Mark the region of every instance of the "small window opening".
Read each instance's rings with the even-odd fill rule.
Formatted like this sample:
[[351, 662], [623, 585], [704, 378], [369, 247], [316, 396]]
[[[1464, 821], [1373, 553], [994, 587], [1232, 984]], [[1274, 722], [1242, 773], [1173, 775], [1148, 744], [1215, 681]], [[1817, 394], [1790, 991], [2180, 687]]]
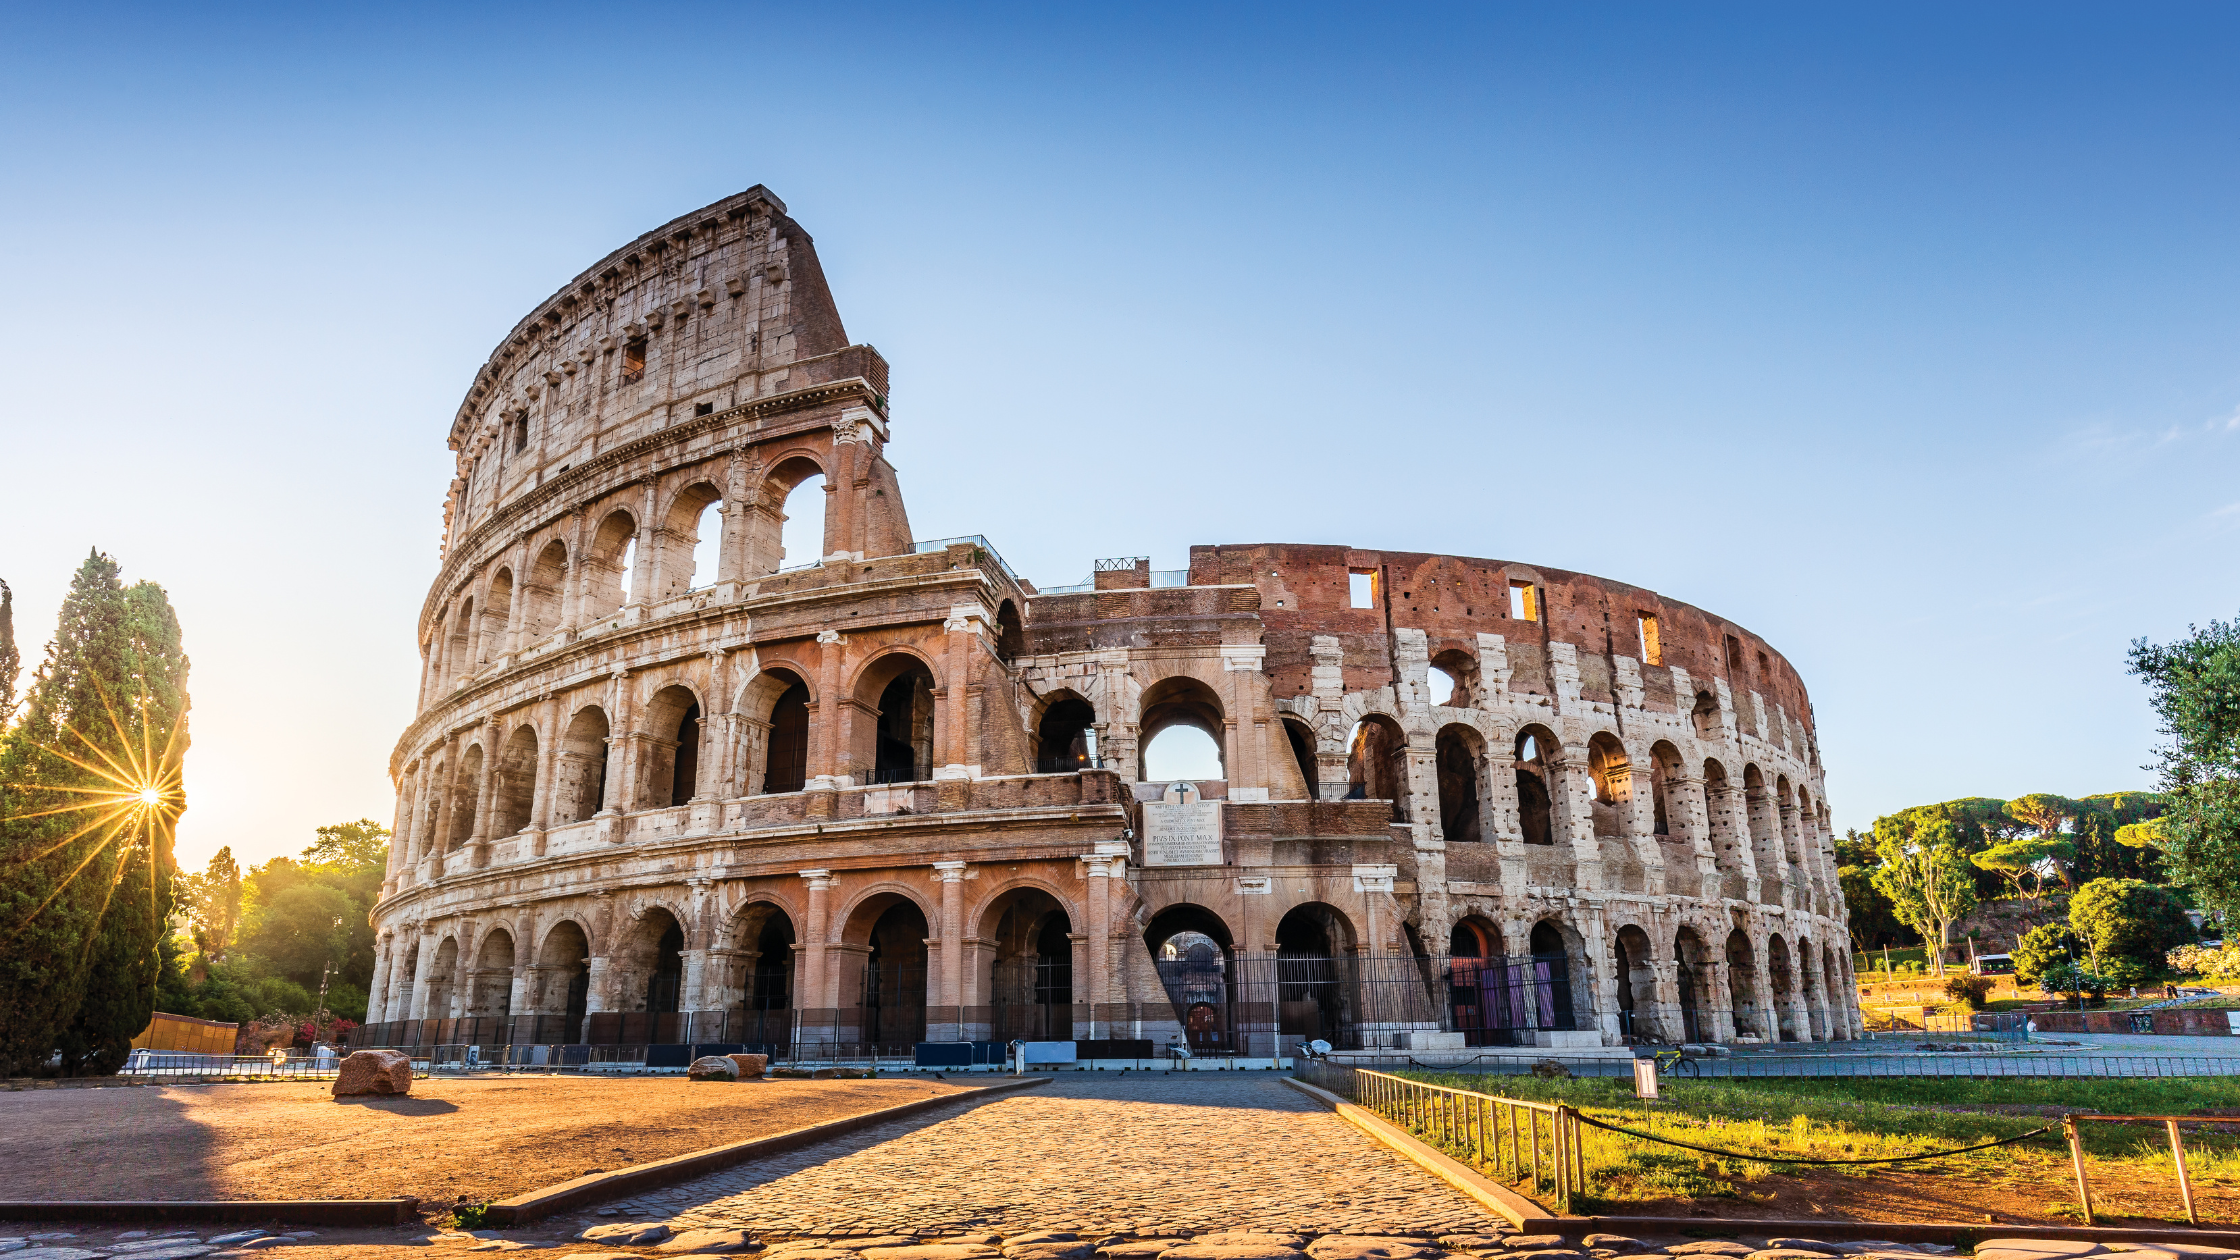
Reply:
[[1535, 621], [1539, 619], [1538, 603], [1536, 589], [1533, 583], [1511, 580], [1510, 585], [1510, 615], [1513, 619]]
[[1349, 575], [1350, 608], [1373, 608], [1377, 606], [1376, 575], [1373, 570], [1351, 570]]
[[702, 402], [695, 404], [694, 413], [696, 417], [709, 415], [713, 413], [715, 405], [711, 402]]
[[696, 523], [696, 536], [692, 553], [693, 572], [690, 582], [691, 589], [699, 589], [713, 584], [717, 575], [722, 539], [723, 512], [721, 499], [709, 503], [704, 507]]
[[1771, 675], [1770, 660], [1766, 652], [1761, 651], [1757, 653], [1758, 677], [1762, 680], [1770, 679]]
[[1455, 680], [1451, 674], [1437, 667], [1431, 667], [1428, 672], [1429, 691], [1431, 702], [1435, 705], [1448, 705], [1452, 703], [1455, 687]]
[[623, 349], [622, 380], [624, 384], [635, 383], [643, 378], [646, 364], [647, 338], [640, 337], [627, 340]]
[[626, 545], [619, 562], [620, 568], [620, 584], [624, 605], [628, 605], [632, 600], [635, 565], [635, 537], [633, 536]]
[[1644, 663], [1652, 665], [1661, 665], [1661, 641], [1657, 618], [1653, 613], [1641, 612], [1637, 616]]
[[1724, 636], [1727, 664], [1731, 671], [1740, 671], [1743, 666], [1743, 655], [1738, 639], [1731, 634]]
[[516, 419], [513, 424], [513, 440], [512, 449], [516, 454], [525, 451], [528, 441], [528, 431], [529, 427], [527, 417], [523, 416]]

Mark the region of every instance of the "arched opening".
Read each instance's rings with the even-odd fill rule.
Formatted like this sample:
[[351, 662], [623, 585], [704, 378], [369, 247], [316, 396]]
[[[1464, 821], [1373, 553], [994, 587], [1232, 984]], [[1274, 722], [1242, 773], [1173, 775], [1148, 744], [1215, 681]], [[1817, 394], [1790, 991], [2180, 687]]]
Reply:
[[1320, 799], [1319, 767], [1313, 735], [1303, 722], [1287, 718], [1280, 723], [1303, 780], [1307, 799]]
[[480, 642], [476, 664], [487, 664], [499, 658], [508, 650], [507, 633], [514, 594], [514, 580], [510, 568], [501, 568], [493, 578], [480, 618]]
[[1233, 1053], [1235, 986], [1231, 935], [1219, 916], [1200, 906], [1180, 903], [1163, 909], [1146, 927], [1145, 939], [1187, 1046], [1196, 1054]]
[[562, 542], [555, 540], [546, 544], [539, 553], [523, 590], [524, 606], [521, 626], [523, 644], [535, 644], [559, 629], [567, 570], [567, 550]]
[[1614, 985], [1619, 1009], [1619, 1031], [1626, 1044], [1634, 1044], [1643, 1039], [1659, 1039], [1664, 1035], [1656, 1011], [1656, 981], [1652, 955], [1652, 943], [1644, 930], [1637, 926], [1629, 925], [1619, 929], [1613, 940]]
[[1056, 898], [1040, 889], [1022, 888], [1006, 894], [987, 910], [980, 930], [983, 949], [993, 949], [989, 961], [990, 1038], [994, 1040], [1070, 1040], [1073, 1036], [1073, 949], [1071, 919]]
[[1668, 741], [1659, 741], [1650, 748], [1651, 789], [1653, 808], [1652, 835], [1669, 838], [1679, 835], [1673, 820], [1680, 811], [1672, 794], [1682, 773], [1678, 749]]
[[1788, 871], [1782, 855], [1778, 807], [1760, 769], [1753, 763], [1743, 768], [1743, 825], [1746, 829], [1760, 884], [1759, 901], [1763, 904], [1781, 904]]
[[1278, 1038], [1319, 1039], [1350, 1048], [1357, 1040], [1352, 1012], [1354, 963], [1352, 927], [1336, 909], [1321, 903], [1309, 903], [1291, 908], [1277, 924]]
[[1431, 700], [1435, 704], [1458, 708], [1475, 708], [1480, 706], [1483, 694], [1477, 658], [1470, 653], [1459, 649], [1449, 649], [1432, 656]]
[[483, 773], [484, 757], [482, 747], [478, 744], [467, 750], [454, 783], [451, 825], [445, 848], [446, 853], [458, 850], [471, 839], [475, 831], [476, 811]]
[[1720, 895], [1725, 898], [1744, 899], [1748, 893], [1744, 872], [1743, 839], [1736, 815], [1734, 795], [1729, 778], [1722, 764], [1714, 759], [1708, 759], [1703, 768], [1704, 788], [1708, 809], [1709, 836], [1721, 882]]
[[1347, 799], [1384, 800], [1391, 802], [1392, 821], [1407, 821], [1404, 793], [1406, 745], [1405, 737], [1396, 722], [1382, 714], [1371, 714], [1355, 727], [1350, 744], [1348, 760], [1349, 788]]
[[1720, 707], [1709, 689], [1697, 692], [1691, 714], [1693, 725], [1699, 739], [1710, 741], [1723, 740], [1724, 732]]
[[630, 987], [624, 990], [635, 1009], [656, 1015], [673, 1014], [680, 1010], [683, 967], [684, 932], [676, 917], [664, 908], [655, 907], [647, 911], [634, 932], [634, 944], [629, 962], [633, 973], [625, 978]]
[[1519, 822], [1523, 842], [1527, 844], [1554, 845], [1549, 751], [1554, 737], [1542, 727], [1527, 727], [1515, 740], [1514, 769], [1519, 809]]
[[1564, 935], [1552, 922], [1544, 920], [1534, 926], [1529, 937], [1533, 973], [1534, 1027], [1547, 1030], [1574, 1030], [1576, 1026], [1572, 989], [1571, 962]]
[[829, 500], [826, 477], [819, 471], [814, 471], [793, 485], [786, 495], [779, 517], [781, 533], [778, 555], [780, 568], [796, 568], [820, 563], [825, 554], [827, 504]]
[[1852, 1035], [1852, 1029], [1848, 1018], [1849, 986], [1841, 974], [1833, 948], [1823, 948], [1820, 953], [1823, 998], [1829, 1037], [1834, 1040], [1850, 1040]]
[[1457, 724], [1451, 724], [1438, 731], [1435, 743], [1442, 828], [1446, 841], [1475, 843], [1483, 840], [1480, 793], [1484, 759], [1483, 739], [1475, 729]]
[[418, 983], [418, 961], [420, 949], [417, 937], [413, 937], [413, 942], [405, 954], [399, 981], [396, 987], [397, 998], [394, 1008], [395, 1018], [409, 1019], [413, 1010], [413, 1003]]
[[[924, 1038], [927, 985], [926, 939], [931, 935], [923, 909], [907, 898], [891, 893], [872, 898], [853, 912], [845, 939], [856, 946], [864, 959], [860, 976], [843, 978], [843, 1005], [857, 1007], [856, 1029], [860, 1042], [886, 1053], [903, 1052]], [[855, 1002], [849, 1003], [847, 989], [854, 989]]]
[[1219, 698], [1208, 685], [1188, 677], [1170, 677], [1154, 684], [1142, 693], [1139, 726], [1142, 753], [1139, 779], [1149, 782], [1196, 781], [1226, 779], [1224, 711]]
[[689, 803], [697, 789], [701, 710], [696, 695], [684, 685], [670, 685], [658, 691], [644, 711], [643, 764], [636, 798], [637, 808], [663, 808]]
[[1013, 661], [1024, 648], [1023, 628], [1019, 612], [1013, 601], [1007, 599], [1000, 602], [995, 615], [996, 626], [995, 651], [998, 657], [1007, 664]]
[[535, 796], [538, 744], [535, 728], [526, 724], [517, 728], [508, 739], [496, 768], [498, 778], [493, 785], [491, 838], [500, 840], [529, 828]]
[[1524, 968], [1507, 957], [1501, 932], [1495, 924], [1473, 916], [1458, 921], [1449, 932], [1449, 1000], [1454, 1030], [1463, 1033], [1467, 1046], [1516, 1045], [1515, 1029], [1521, 1013], [1516, 990], [1526, 986]]
[[755, 903], [743, 914], [735, 938], [741, 954], [738, 1010], [726, 1038], [753, 1046], [776, 1047], [791, 1043], [796, 933], [788, 913], [771, 903]]
[[1778, 1037], [1780, 1041], [1797, 1041], [1805, 1037], [1798, 1027], [1792, 999], [1796, 997], [1795, 976], [1788, 947], [1780, 935], [1770, 935], [1767, 944], [1767, 972]]
[[1728, 977], [1734, 1025], [1738, 1036], [1747, 1035], [1765, 1039], [1766, 1033], [1760, 1018], [1760, 1007], [1755, 953], [1746, 934], [1739, 927], [1730, 933], [1726, 946]]
[[671, 504], [666, 524], [665, 567], [669, 571], [663, 584], [662, 598], [670, 598], [713, 584], [717, 579], [722, 547], [723, 506], [719, 489], [705, 481], [686, 488]]
[[602, 708], [591, 706], [577, 712], [566, 729], [558, 754], [555, 817], [561, 823], [583, 821], [605, 808], [609, 747], [609, 723]]
[[1817, 967], [1813, 948], [1809, 939], [1799, 937], [1795, 945], [1795, 966], [1797, 990], [1804, 1007], [1804, 1023], [1798, 1030], [1799, 1040], [1828, 1041], [1824, 1023], [1825, 1014], [1817, 980]]
[[747, 736], [753, 742], [760, 733], [759, 748], [749, 747], [750, 780], [747, 787], [748, 794], [772, 794], [798, 792], [805, 788], [810, 738], [810, 692], [805, 682], [790, 670], [772, 669], [758, 676], [749, 688], [742, 708], [768, 725], [760, 732], [750, 721]]
[[[581, 1044], [588, 1002], [588, 940], [580, 926], [573, 921], [563, 920], [548, 933], [539, 956], [537, 1010], [560, 1016], [561, 1026], [554, 1040], [567, 1044]], [[540, 1030], [538, 1040], [545, 1040], [545, 1034]]]
[[857, 687], [858, 702], [877, 711], [876, 723], [857, 722], [856, 763], [869, 783], [903, 783], [924, 781], [932, 778], [935, 719], [935, 681], [931, 670], [915, 656], [896, 651], [875, 661], [860, 677]]
[[1676, 962], [1681, 1037], [1684, 1042], [1697, 1043], [1709, 1040], [1708, 1025], [1701, 1007], [1702, 996], [1709, 991], [1708, 977], [1704, 970], [1708, 963], [1707, 948], [1693, 928], [1681, 927], [1676, 931], [1674, 943]]
[[627, 512], [617, 510], [604, 518], [594, 534], [585, 565], [582, 622], [610, 616], [630, 601], [637, 529], [636, 522]]
[[1066, 773], [1098, 765], [1094, 709], [1087, 701], [1070, 692], [1052, 694], [1037, 726], [1037, 773]]
[[468, 1015], [503, 1018], [510, 1017], [515, 948], [511, 934], [503, 929], [494, 929], [484, 935], [477, 956], [477, 963], [473, 974], [474, 986], [470, 1000]]
[[1612, 735], [1602, 732], [1592, 736], [1588, 746], [1588, 769], [1593, 788], [1592, 812], [1594, 833], [1599, 837], [1612, 838], [1625, 834], [1624, 815], [1631, 801], [1631, 764], [1622, 747]]
[[438, 947], [433, 968], [429, 976], [429, 990], [426, 1019], [450, 1019], [456, 1017], [453, 1002], [460, 953], [458, 941], [453, 937], [445, 937]]

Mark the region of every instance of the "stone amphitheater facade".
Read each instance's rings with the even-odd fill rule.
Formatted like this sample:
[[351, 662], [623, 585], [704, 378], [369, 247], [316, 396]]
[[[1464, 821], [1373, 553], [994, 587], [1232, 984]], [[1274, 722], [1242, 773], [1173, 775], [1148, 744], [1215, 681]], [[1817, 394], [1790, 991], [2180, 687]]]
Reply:
[[[1624, 1040], [1841, 1040], [1861, 1034], [1812, 710], [1799, 676], [1770, 645], [1722, 618], [1634, 586], [1522, 562], [1305, 545], [1193, 546], [1187, 571], [1153, 573], [1142, 560], [1099, 561], [1091, 581], [1038, 591], [980, 537], [914, 541], [893, 464], [887, 363], [846, 334], [809, 237], [760, 186], [670, 222], [599, 261], [520, 321], [479, 372], [453, 422], [442, 561], [420, 615], [421, 697], [390, 763], [398, 797], [368, 1022], [375, 1041], [762, 1042], [796, 1053], [1014, 1037], [1189, 1041], [1202, 1053], [1271, 1054], [1317, 1036], [1346, 1047], [1581, 1046]], [[1175, 726], [1212, 737], [1221, 778], [1143, 782], [1144, 748]], [[790, 491], [824, 477], [822, 555], [786, 558], [779, 545]]]

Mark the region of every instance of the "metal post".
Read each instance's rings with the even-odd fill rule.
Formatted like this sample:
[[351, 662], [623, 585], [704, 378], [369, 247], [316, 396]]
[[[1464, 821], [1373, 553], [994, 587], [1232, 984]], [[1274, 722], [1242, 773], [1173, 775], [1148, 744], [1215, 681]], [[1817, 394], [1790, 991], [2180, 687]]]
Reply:
[[1537, 1110], [1527, 1111], [1527, 1125], [1530, 1130], [1531, 1144], [1532, 1178], [1531, 1183], [1536, 1194], [1539, 1190], [1542, 1178], [1541, 1173], [1539, 1114]]
[[1512, 1182], [1522, 1173], [1522, 1159], [1519, 1137], [1517, 1108], [1513, 1103], [1507, 1105], [1509, 1132], [1510, 1178]]
[[2184, 1159], [2178, 1123], [2175, 1119], [2166, 1119], [2165, 1122], [2171, 1145], [2182, 1199], [2189, 1223], [2198, 1226], [2199, 1220]]
[[2071, 1154], [2085, 1226], [2094, 1225], [2094, 1214], [2077, 1122], [2075, 1116], [2063, 1116], [2064, 1132]]

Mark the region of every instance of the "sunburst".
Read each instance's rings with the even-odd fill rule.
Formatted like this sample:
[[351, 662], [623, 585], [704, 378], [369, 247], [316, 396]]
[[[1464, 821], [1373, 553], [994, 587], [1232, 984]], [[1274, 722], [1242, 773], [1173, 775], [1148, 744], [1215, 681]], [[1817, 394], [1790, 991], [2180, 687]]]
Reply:
[[[148, 718], [149, 700], [144, 694], [133, 706], [140, 716], [135, 736], [97, 683], [103, 716], [116, 737], [112, 751], [68, 723], [63, 723], [64, 742], [79, 750], [39, 743], [34, 747], [95, 777], [96, 785], [21, 783], [5, 785], [15, 791], [59, 794], [70, 799], [53, 807], [9, 815], [11, 821], [61, 815], [84, 815], [80, 825], [59, 839], [16, 857], [11, 866], [40, 861], [92, 834], [96, 839], [76, 866], [19, 922], [9, 926], [4, 940], [13, 940], [105, 853], [120, 853], [96, 919], [105, 917], [116, 890], [131, 867], [131, 855], [138, 851], [153, 860], [156, 839], [170, 831], [184, 806], [182, 768], [177, 746], [184, 721], [174, 719], [160, 748], [152, 741]], [[149, 880], [151, 914], [160, 918], [162, 909], [154, 903], [157, 880]]]

